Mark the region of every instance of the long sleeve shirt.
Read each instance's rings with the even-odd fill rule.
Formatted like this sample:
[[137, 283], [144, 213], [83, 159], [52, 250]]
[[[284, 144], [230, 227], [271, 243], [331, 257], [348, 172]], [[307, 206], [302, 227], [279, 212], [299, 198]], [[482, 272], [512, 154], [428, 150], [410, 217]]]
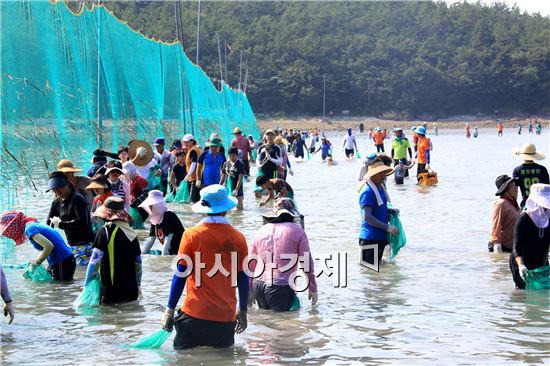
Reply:
[[52, 203], [48, 217], [47, 225], [50, 225], [50, 219], [53, 217], [60, 217], [61, 221], [58, 227], [65, 232], [69, 246], [85, 243], [92, 243], [94, 239], [93, 231], [91, 223], [91, 216], [84, 197], [77, 193], [73, 192], [64, 200], [56, 198]]
[[520, 215], [519, 209], [506, 199], [501, 198], [494, 203], [492, 213], [492, 222], [491, 243], [499, 243], [509, 249], [513, 248], [514, 229], [516, 222]]
[[544, 266], [548, 263], [548, 256], [550, 241], [550, 231], [549, 227], [542, 229], [535, 226], [535, 225], [527, 213], [522, 213], [516, 223], [514, 234], [514, 242], [512, 256], [515, 257], [521, 256], [527, 269], [532, 270]]
[[12, 301], [12, 299], [8, 288], [6, 279], [5, 275], [1, 266], [0, 267], [0, 293], [2, 298], [5, 303]]
[[[273, 284], [278, 285], [289, 285], [290, 275], [299, 270], [298, 265], [300, 260], [304, 259], [304, 271], [308, 278], [310, 291], [316, 292], [317, 288], [313, 258], [311, 254], [308, 239], [304, 230], [298, 224], [285, 222], [286, 223], [269, 223], [261, 227], [254, 239], [251, 250], [251, 255], [256, 255], [262, 259], [265, 264], [272, 262], [277, 267], [273, 269], [272, 276]], [[270, 271], [266, 268], [258, 279], [264, 282], [270, 282]], [[257, 262], [251, 260], [250, 265], [251, 272], [255, 270]], [[295, 255], [296, 260], [293, 258], [288, 258], [288, 255]]]

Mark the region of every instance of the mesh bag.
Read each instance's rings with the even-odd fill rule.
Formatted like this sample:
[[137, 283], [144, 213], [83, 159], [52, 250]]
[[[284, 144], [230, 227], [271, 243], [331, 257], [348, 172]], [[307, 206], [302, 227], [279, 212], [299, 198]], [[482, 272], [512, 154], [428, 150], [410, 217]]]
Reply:
[[144, 229], [144, 222], [140, 212], [138, 208], [132, 207], [130, 207], [130, 209], [129, 214], [130, 214], [132, 218], [131, 227], [134, 229]]
[[406, 238], [404, 230], [400, 219], [398, 213], [391, 213], [389, 224], [394, 226], [399, 229], [399, 233], [396, 235], [388, 234], [388, 240], [390, 245], [391, 251], [390, 259], [394, 259], [397, 255], [401, 248], [406, 245]]
[[52, 277], [50, 273], [41, 265], [36, 266], [32, 266], [29, 264], [26, 269], [23, 273], [23, 277], [26, 279], [29, 279], [33, 281], [48, 281], [52, 280]]
[[525, 289], [532, 290], [537, 290], [550, 289], [550, 267], [549, 265], [532, 270], [528, 271], [525, 277], [525, 281], [526, 285]]
[[156, 332], [149, 336], [141, 339], [131, 345], [132, 348], [143, 349], [155, 349], [160, 348], [169, 337], [172, 333], [162, 329]]
[[100, 290], [101, 284], [100, 280], [98, 276], [94, 276], [80, 294], [73, 304], [74, 307], [87, 306], [95, 306], [99, 305], [100, 299]]

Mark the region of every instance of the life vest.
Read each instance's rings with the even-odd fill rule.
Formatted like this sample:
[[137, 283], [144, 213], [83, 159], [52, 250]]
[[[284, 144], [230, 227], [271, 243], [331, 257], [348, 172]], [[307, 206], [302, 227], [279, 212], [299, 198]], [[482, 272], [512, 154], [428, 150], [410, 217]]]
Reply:
[[[186, 156], [186, 162], [185, 160], [186, 168], [187, 172], [189, 172], [191, 167], [192, 162], [190, 157], [191, 151], [195, 151], [197, 155], [197, 164], [198, 162], [198, 157], [200, 156], [201, 152], [200, 147], [199, 149], [196, 145], [188, 149]], [[194, 171], [190, 176], [189, 181], [193, 182], [196, 181], [198, 167], [196, 166]]]

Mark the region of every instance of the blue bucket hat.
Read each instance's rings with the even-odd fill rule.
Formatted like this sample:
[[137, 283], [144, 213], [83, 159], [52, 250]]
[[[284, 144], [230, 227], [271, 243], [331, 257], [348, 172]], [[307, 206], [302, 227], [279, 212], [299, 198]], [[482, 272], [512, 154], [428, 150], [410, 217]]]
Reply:
[[192, 206], [192, 210], [197, 213], [208, 214], [213, 214], [227, 212], [236, 206], [238, 201], [235, 197], [229, 197], [226, 189], [223, 185], [215, 184], [204, 188], [200, 192], [201, 200]]
[[426, 131], [425, 127], [421, 126], [422, 127], [418, 127], [416, 130], [416, 132], [417, 134], [426, 135]]

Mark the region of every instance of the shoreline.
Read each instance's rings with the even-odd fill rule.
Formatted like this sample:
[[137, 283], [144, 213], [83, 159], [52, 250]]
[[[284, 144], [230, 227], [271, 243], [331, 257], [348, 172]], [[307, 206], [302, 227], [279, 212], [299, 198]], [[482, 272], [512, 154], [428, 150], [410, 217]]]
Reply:
[[395, 127], [399, 127], [409, 131], [412, 126], [418, 126], [425, 122], [430, 130], [436, 125], [440, 131], [448, 129], [455, 130], [464, 129], [467, 122], [472, 130], [474, 127], [483, 128], [496, 128], [498, 121], [502, 122], [505, 129], [516, 129], [519, 123], [527, 134], [529, 121], [540, 121], [543, 127], [543, 130], [549, 127], [550, 119], [546, 118], [521, 118], [507, 119], [485, 118], [476, 119], [471, 116], [464, 116], [464, 119], [448, 119], [436, 121], [403, 121], [387, 120], [375, 118], [353, 117], [341, 117], [330, 119], [298, 117], [292, 118], [279, 118], [257, 119], [258, 124], [262, 130], [273, 129], [289, 129], [291, 128], [305, 130], [315, 128], [325, 131], [344, 131], [350, 127], [355, 130], [359, 130], [359, 124], [363, 122], [366, 132], [371, 128], [380, 127], [390, 130]]

